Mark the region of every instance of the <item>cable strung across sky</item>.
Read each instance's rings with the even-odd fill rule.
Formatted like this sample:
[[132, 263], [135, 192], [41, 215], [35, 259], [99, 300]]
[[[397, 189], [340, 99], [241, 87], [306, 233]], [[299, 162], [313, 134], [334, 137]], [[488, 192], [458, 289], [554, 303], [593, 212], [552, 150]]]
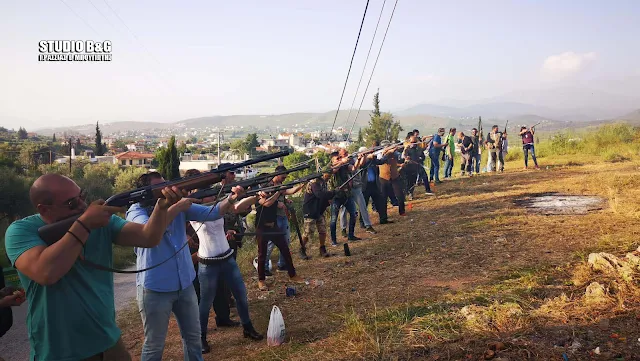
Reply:
[[356, 52], [363, 25], [365, 20], [369, 3], [369, 0], [367, 1], [362, 19], [360, 26], [358, 35], [352, 56], [342, 92], [339, 103], [330, 132], [328, 133], [332, 134], [337, 119], [341, 104], [348, 81], [353, 62]]

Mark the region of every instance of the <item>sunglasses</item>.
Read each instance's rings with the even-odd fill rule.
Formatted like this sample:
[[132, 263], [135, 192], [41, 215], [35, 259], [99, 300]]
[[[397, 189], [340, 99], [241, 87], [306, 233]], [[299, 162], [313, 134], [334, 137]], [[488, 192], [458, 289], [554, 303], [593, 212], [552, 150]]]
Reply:
[[85, 201], [87, 197], [87, 193], [85, 190], [81, 190], [80, 194], [79, 195], [64, 202], [63, 202], [61, 206], [65, 206], [69, 208], [69, 210], [75, 210], [79, 208], [80, 204], [80, 202], [85, 202]]

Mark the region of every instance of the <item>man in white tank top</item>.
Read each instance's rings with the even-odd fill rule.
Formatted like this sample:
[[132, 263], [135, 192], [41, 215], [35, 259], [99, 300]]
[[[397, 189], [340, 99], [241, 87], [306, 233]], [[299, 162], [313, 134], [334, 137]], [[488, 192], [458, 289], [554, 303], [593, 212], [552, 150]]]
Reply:
[[[236, 301], [236, 307], [243, 326], [244, 337], [259, 340], [263, 339], [263, 335], [259, 334], [253, 327], [249, 314], [246, 287], [239, 268], [233, 256], [234, 251], [230, 248], [224, 229], [224, 217], [217, 220], [203, 223], [195, 221], [190, 223], [198, 235], [199, 242], [198, 255], [198, 276], [200, 284], [200, 298], [199, 309], [201, 330], [202, 348], [203, 353], [210, 353], [210, 347], [206, 339], [209, 315], [218, 286], [221, 280], [229, 287]], [[240, 213], [255, 203], [259, 195], [254, 197], [247, 197], [234, 204], [233, 213]], [[204, 198], [202, 203], [208, 203], [214, 201], [215, 197]]]

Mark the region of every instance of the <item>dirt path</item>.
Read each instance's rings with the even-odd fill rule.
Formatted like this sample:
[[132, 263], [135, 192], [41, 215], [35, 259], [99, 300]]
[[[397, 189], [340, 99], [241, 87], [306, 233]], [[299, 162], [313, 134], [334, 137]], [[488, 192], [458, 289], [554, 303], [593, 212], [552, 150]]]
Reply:
[[[268, 348], [265, 342], [252, 342], [243, 338], [240, 329], [210, 330], [209, 342], [214, 352], [205, 356], [205, 360], [223, 359], [238, 360], [291, 360], [312, 358], [316, 360], [399, 359], [466, 359], [469, 354], [475, 359], [485, 351], [487, 337], [498, 337], [495, 331], [476, 334], [460, 329], [463, 322], [448, 318], [464, 305], [498, 302], [513, 299], [531, 309], [547, 297], [555, 297], [567, 289], [571, 279], [539, 276], [539, 270], [554, 269], [579, 260], [592, 249], [626, 252], [636, 247], [640, 219], [629, 216], [628, 210], [638, 212], [640, 202], [623, 203], [587, 214], [549, 216], [532, 214], [514, 201], [530, 194], [553, 192], [639, 200], [640, 181], [635, 181], [638, 165], [628, 163], [619, 165], [596, 165], [581, 167], [552, 167], [544, 171], [517, 171], [448, 181], [436, 188], [437, 197], [418, 195], [406, 217], [399, 217], [396, 209], [389, 210], [395, 224], [378, 225], [375, 214], [373, 220], [379, 234], [370, 236], [357, 227], [356, 234], [364, 239], [350, 244], [352, 257], [344, 257], [341, 247], [329, 249], [335, 256], [324, 260], [317, 257], [317, 243], [309, 247], [313, 259], [305, 262], [294, 257], [295, 266], [301, 276], [325, 281], [321, 287], [300, 286], [296, 297], [285, 297], [286, 275], [276, 272], [269, 293], [257, 291], [257, 278], [251, 262], [256, 253], [255, 244], [247, 243], [238, 258], [247, 285], [251, 315], [257, 330], [266, 334], [271, 307], [276, 304], [282, 310], [287, 330], [287, 344], [277, 348]], [[537, 359], [563, 359], [553, 344], [573, 330], [586, 332], [586, 324], [574, 325], [569, 320], [537, 329], [529, 324], [519, 331], [531, 336], [514, 347], [513, 359], [521, 359], [525, 352], [554, 355]], [[125, 341], [134, 359], [139, 357], [142, 328], [138, 318], [123, 328]], [[165, 359], [182, 359], [182, 344], [176, 324], [172, 319], [165, 347]], [[589, 342], [582, 340], [584, 351], [600, 336], [609, 337], [609, 331], [597, 333]], [[637, 340], [640, 335], [629, 334], [625, 340]]]
[[[29, 344], [26, 325], [26, 319], [27, 305], [23, 304], [21, 307], [13, 308], [13, 315], [14, 319], [12, 328], [0, 339], [0, 356], [7, 361], [24, 361], [28, 360], [29, 352]], [[117, 312], [127, 306], [136, 295], [136, 290], [135, 275], [129, 274], [114, 274], [115, 307]]]

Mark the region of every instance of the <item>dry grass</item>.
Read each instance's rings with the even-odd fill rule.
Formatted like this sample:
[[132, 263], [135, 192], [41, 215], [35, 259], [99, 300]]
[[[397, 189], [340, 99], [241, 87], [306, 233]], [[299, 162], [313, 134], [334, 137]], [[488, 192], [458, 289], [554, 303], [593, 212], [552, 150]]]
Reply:
[[[291, 298], [284, 295], [286, 275], [276, 274], [270, 293], [258, 292], [255, 271], [250, 263], [256, 252], [254, 244], [247, 243], [238, 257], [248, 288], [252, 317], [258, 330], [266, 332], [271, 305], [277, 304], [283, 312], [289, 341], [276, 349], [242, 339], [240, 330], [218, 330], [210, 333], [209, 339], [215, 352], [205, 356], [205, 360], [220, 358], [238, 360], [400, 360], [417, 359], [444, 360], [479, 359], [496, 340], [504, 344], [498, 355], [513, 360], [526, 359], [561, 360], [564, 353], [577, 360], [591, 359], [591, 350], [599, 346], [606, 357], [621, 355], [631, 359], [639, 354], [636, 313], [640, 315], [640, 296], [635, 284], [626, 284], [609, 275], [594, 272], [584, 265], [589, 253], [596, 251], [622, 255], [636, 248], [640, 233], [640, 180], [637, 176], [640, 164], [635, 160], [618, 163], [605, 163], [593, 156], [583, 156], [577, 161], [569, 155], [552, 159], [541, 159], [542, 171], [510, 171], [501, 175], [487, 175], [450, 181], [438, 186], [436, 198], [420, 197], [412, 202], [413, 210], [405, 217], [398, 217], [396, 209], [389, 212], [396, 224], [376, 227], [380, 234], [370, 236], [357, 228], [357, 234], [365, 240], [350, 245], [352, 257], [344, 257], [339, 249], [331, 248], [336, 257], [321, 259], [317, 257], [317, 243], [310, 248], [313, 260], [304, 262], [294, 257], [296, 268], [303, 277], [324, 280], [322, 287], [298, 286], [298, 296]], [[523, 196], [547, 192], [602, 196], [608, 203], [604, 209], [584, 215], [546, 216], [529, 212], [513, 203]], [[586, 287], [595, 281], [607, 286], [609, 301], [605, 304], [586, 304], [583, 297]], [[172, 321], [165, 351], [166, 359], [181, 359], [181, 344], [176, 325]], [[125, 339], [135, 355], [139, 355], [142, 331], [138, 321], [124, 326]], [[507, 163], [507, 169], [521, 169], [519, 163]], [[575, 340], [580, 346], [570, 347]]]

